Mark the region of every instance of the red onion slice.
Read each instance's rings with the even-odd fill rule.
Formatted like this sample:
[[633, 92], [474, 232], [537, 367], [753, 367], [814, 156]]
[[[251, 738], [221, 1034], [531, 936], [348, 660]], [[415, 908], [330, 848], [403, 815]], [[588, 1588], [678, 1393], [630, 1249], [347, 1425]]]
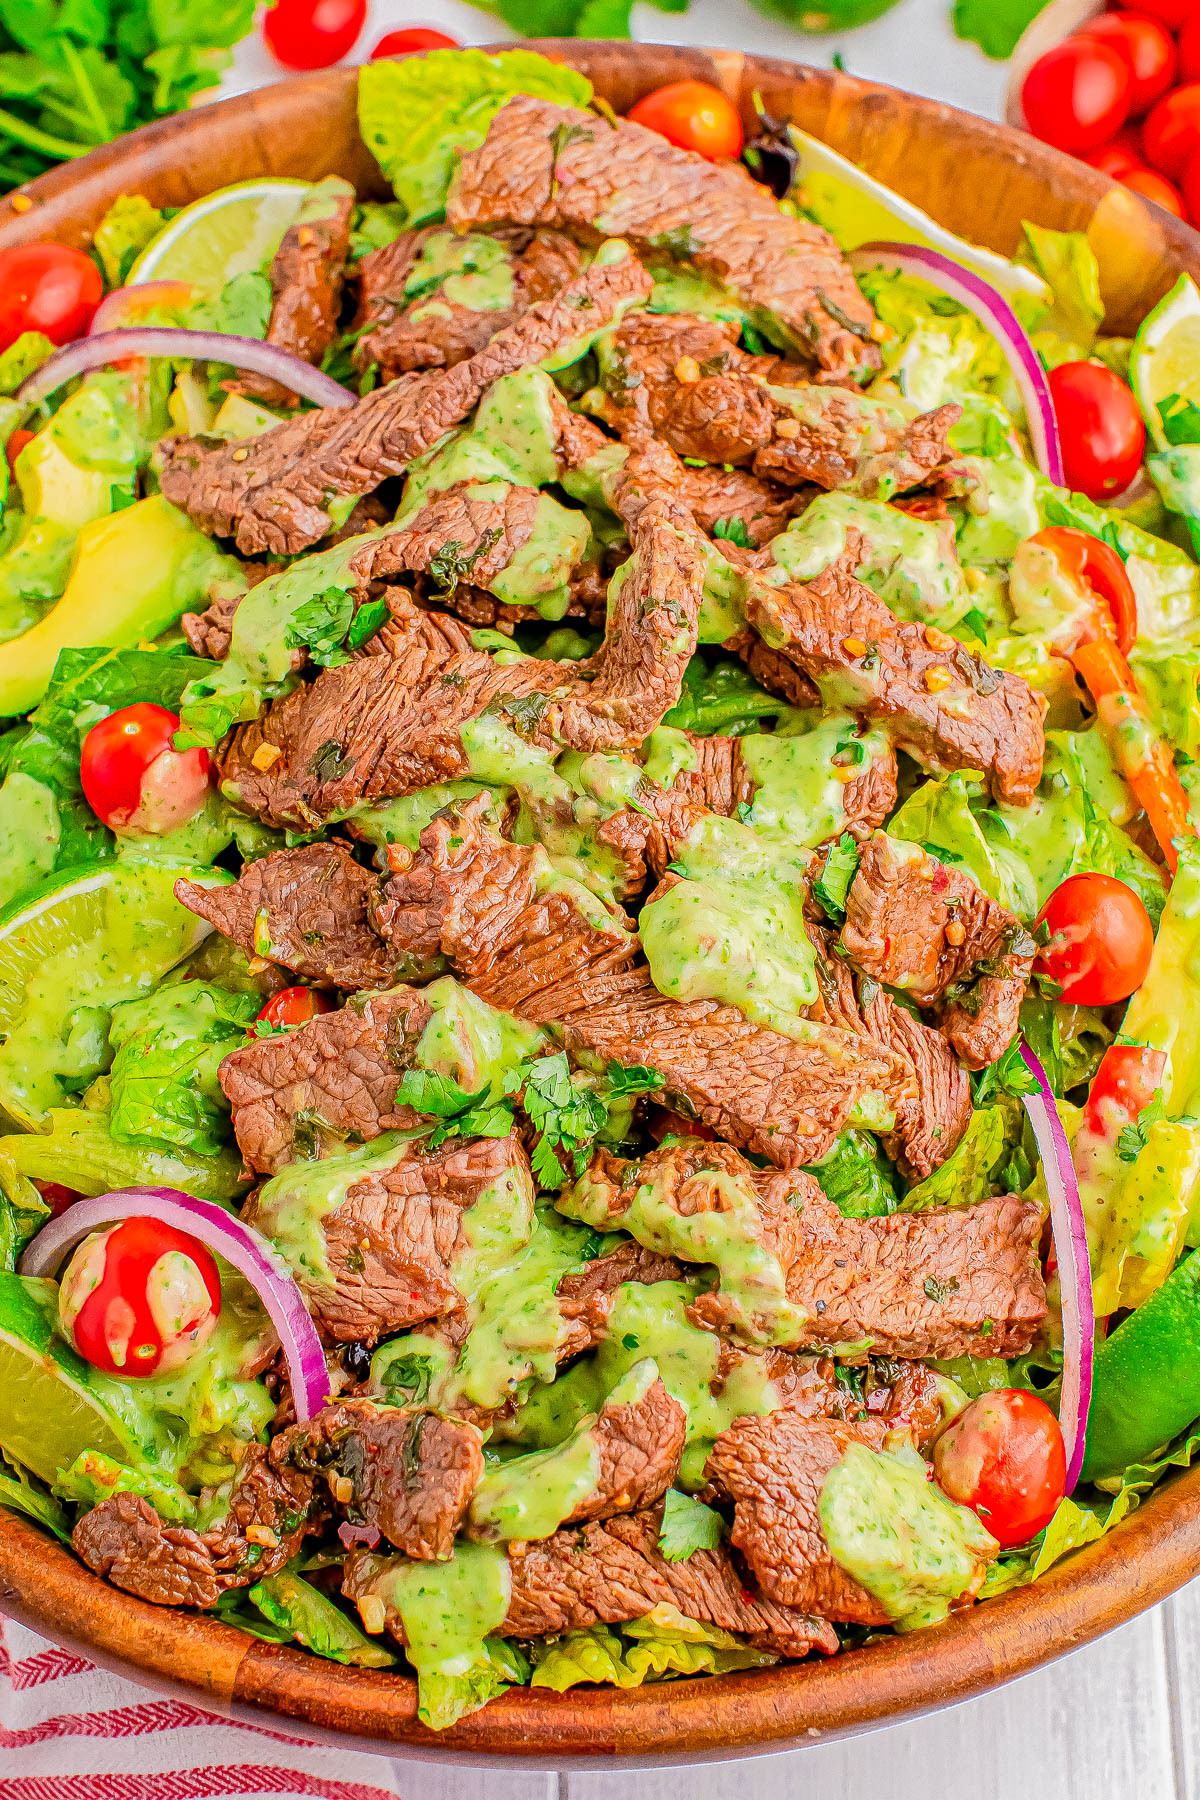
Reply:
[[77, 1201], [40, 1230], [21, 1258], [20, 1273], [30, 1276], [52, 1276], [70, 1250], [91, 1232], [134, 1216], [157, 1219], [191, 1235], [238, 1270], [253, 1287], [278, 1333], [287, 1365], [297, 1420], [304, 1422], [329, 1401], [329, 1379], [322, 1345], [295, 1280], [267, 1239], [216, 1204], [174, 1189], [163, 1187], [132, 1187]]
[[165, 326], [143, 326], [102, 332], [75, 341], [59, 350], [21, 384], [14, 398], [22, 405], [31, 405], [45, 398], [68, 380], [91, 369], [140, 355], [214, 361], [273, 378], [285, 387], [320, 406], [343, 407], [354, 405], [357, 397], [333, 379], [289, 351], [255, 338]]
[[1059, 1416], [1067, 1457], [1066, 1494], [1070, 1494], [1077, 1484], [1083, 1460], [1092, 1388], [1095, 1325], [1089, 1252], [1085, 1220], [1072, 1153], [1046, 1073], [1028, 1043], [1022, 1037], [1019, 1046], [1022, 1059], [1038, 1085], [1038, 1092], [1022, 1096], [1039, 1152], [1046, 1181], [1060, 1285], [1063, 1328], [1063, 1367]]
[[1008, 301], [985, 280], [941, 252], [923, 246], [883, 241], [868, 243], [849, 253], [848, 260], [855, 272], [876, 268], [925, 280], [965, 307], [995, 337], [1006, 357], [1025, 403], [1030, 439], [1039, 469], [1057, 486], [1066, 485], [1057, 420], [1046, 372], [1023, 326]]

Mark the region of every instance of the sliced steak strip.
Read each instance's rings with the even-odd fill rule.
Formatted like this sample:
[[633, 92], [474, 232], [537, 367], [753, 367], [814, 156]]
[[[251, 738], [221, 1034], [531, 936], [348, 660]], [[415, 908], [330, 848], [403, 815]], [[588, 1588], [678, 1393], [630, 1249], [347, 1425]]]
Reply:
[[606, 1255], [591, 1260], [580, 1271], [566, 1275], [560, 1280], [556, 1292], [561, 1300], [585, 1304], [597, 1295], [611, 1296], [619, 1286], [630, 1282], [652, 1286], [655, 1282], [681, 1279], [683, 1271], [676, 1259], [646, 1249], [631, 1238]]
[[875, 980], [904, 991], [923, 1007], [941, 1007], [943, 1031], [968, 1067], [978, 1069], [995, 1061], [1014, 1039], [1037, 945], [1010, 911], [986, 896], [968, 872], [947, 866], [919, 847], [876, 832], [865, 846], [846, 900], [846, 923], [840, 939], [843, 952]]
[[359, 989], [385, 987], [396, 977], [396, 958], [389, 953], [370, 924], [368, 905], [378, 886], [378, 876], [358, 866], [345, 844], [329, 842], [278, 852], [246, 865], [238, 881], [222, 887], [200, 886], [183, 878], [176, 883], [176, 897], [188, 909], [207, 920], [249, 955], [271, 959], [314, 981]]
[[393, 1546], [415, 1560], [448, 1560], [484, 1467], [479, 1431], [472, 1424], [426, 1412], [378, 1405], [365, 1397], [329, 1405], [307, 1423], [293, 1425], [274, 1439], [269, 1450], [273, 1468], [298, 1470], [325, 1481], [331, 1511], [351, 1524], [373, 1528]]
[[[1036, 1247], [1041, 1228], [1041, 1209], [1008, 1196], [974, 1206], [864, 1219], [843, 1218], [806, 1171], [756, 1171], [727, 1144], [688, 1139], [629, 1164], [600, 1151], [576, 1186], [565, 1194], [562, 1207], [598, 1228], [623, 1227], [657, 1251], [663, 1225], [648, 1222], [642, 1191], [652, 1194], [656, 1213], [674, 1213], [682, 1221], [704, 1212], [737, 1214], [738, 1201], [752, 1198], [757, 1210], [756, 1243], [779, 1263], [786, 1278], [786, 1295], [800, 1313], [791, 1349], [839, 1346], [844, 1360], [850, 1347], [860, 1344], [881, 1356], [924, 1359], [970, 1354], [1014, 1356], [1028, 1348], [1047, 1307]], [[732, 1298], [719, 1290], [699, 1298], [692, 1310], [698, 1323], [726, 1330], [733, 1315]], [[672, 1250], [686, 1257], [687, 1225], [672, 1234]]]
[[895, 1127], [883, 1137], [885, 1148], [909, 1179], [922, 1179], [943, 1163], [959, 1143], [970, 1121], [971, 1099], [969, 1082], [945, 1036], [916, 1019], [873, 980], [858, 979], [834, 945], [832, 934], [809, 927], [816, 951], [820, 998], [809, 1010], [809, 1018], [858, 1034], [874, 1055], [889, 1058], [897, 1072], [887, 1091], [895, 1111]]
[[[547, 1539], [508, 1547], [512, 1595], [501, 1633], [522, 1638], [586, 1629], [597, 1623], [619, 1623], [643, 1616], [659, 1605], [668, 1605], [687, 1616], [743, 1634], [754, 1643], [789, 1657], [802, 1657], [815, 1648], [832, 1655], [839, 1646], [836, 1634], [829, 1623], [751, 1594], [727, 1550], [699, 1550], [685, 1560], [666, 1562], [658, 1548], [662, 1508], [658, 1506], [638, 1513], [560, 1531]], [[342, 1592], [355, 1601], [377, 1596], [386, 1602], [388, 1558], [360, 1551], [347, 1560]], [[386, 1628], [403, 1643], [403, 1625], [390, 1606], [386, 1613]]]
[[[224, 789], [243, 809], [274, 824], [313, 825], [366, 801], [408, 794], [425, 785], [470, 774], [461, 728], [487, 711], [540, 747], [564, 744], [582, 750], [637, 748], [678, 700], [695, 641], [708, 552], [687, 512], [669, 499], [651, 498], [643, 504], [631, 528], [633, 554], [614, 597], [606, 640], [598, 653], [583, 664], [533, 660], [504, 664], [468, 647], [469, 635], [454, 621], [415, 613], [403, 597], [396, 605], [401, 617], [394, 635], [380, 633], [364, 654], [273, 703], [260, 719], [235, 731], [220, 756]], [[365, 545], [357, 569], [365, 581], [387, 565], [389, 537]]]
[[821, 1528], [818, 1505], [825, 1479], [852, 1442], [880, 1450], [889, 1427], [873, 1420], [855, 1423], [803, 1418], [794, 1411], [779, 1411], [763, 1418], [745, 1417], [719, 1436], [704, 1472], [719, 1494], [735, 1502], [732, 1544], [744, 1557], [761, 1592], [774, 1601], [838, 1621], [885, 1626], [890, 1619], [878, 1602], [833, 1559]]
[[[462, 1218], [484, 1191], [500, 1185], [517, 1193], [532, 1192], [528, 1161], [516, 1135], [505, 1138], [455, 1140], [423, 1155], [414, 1144], [401, 1143], [387, 1166], [368, 1171], [346, 1185], [342, 1196], [319, 1220], [325, 1268], [311, 1268], [303, 1258], [293, 1270], [310, 1311], [328, 1338], [373, 1343], [381, 1336], [461, 1311], [465, 1301], [454, 1280], [454, 1267], [468, 1245]], [[294, 1204], [286, 1173], [274, 1184], [259, 1188], [247, 1203], [242, 1217], [287, 1248], [289, 1216]]]
[[953, 459], [947, 433], [961, 417], [962, 408], [953, 404], [911, 419], [901, 407], [839, 388], [789, 385], [782, 398], [772, 393], [757, 372], [762, 361], [738, 349], [735, 328], [691, 315], [633, 313], [601, 341], [602, 386], [585, 397], [584, 403], [631, 444], [657, 434], [681, 457], [710, 464], [752, 467], [756, 477], [793, 488], [809, 483], [885, 500], [928, 482]]
[[543, 883], [544, 852], [502, 841], [486, 824], [480, 803], [473, 801], [428, 826], [415, 857], [394, 846], [389, 853], [393, 869], [376, 915], [381, 932], [397, 949], [419, 957], [441, 951], [465, 983], [495, 1006], [537, 1023], [554, 1023], [567, 1051], [590, 1066], [595, 1059], [650, 1066], [664, 1075], [666, 1097], [731, 1140], [788, 1167], [813, 1161], [831, 1146], [861, 1094], [895, 1079], [894, 1062], [867, 1054], [860, 1039], [832, 1029], [818, 1042], [799, 1041], [750, 1023], [736, 1008], [708, 1000], [683, 1003], [664, 998], [653, 986], [627, 919], [598, 912], [598, 902], [566, 882]]
[[[582, 259], [580, 247], [557, 232], [537, 233], [522, 254], [510, 233], [507, 245], [471, 234], [460, 240], [444, 228], [434, 227], [408, 234], [365, 256], [360, 264], [360, 309], [356, 323], [360, 334], [353, 353], [354, 365], [362, 371], [377, 363], [384, 383], [419, 368], [450, 367], [472, 356], [533, 303], [547, 298], [578, 272]], [[436, 271], [439, 251], [446, 272], [422, 279], [421, 263], [427, 260]]]
[[[351, 217], [356, 197], [351, 183], [331, 176], [310, 191], [294, 224], [287, 230], [271, 265], [272, 305], [266, 340], [317, 366], [336, 337]], [[298, 396], [268, 377], [245, 373], [238, 381], [239, 390], [272, 405], [297, 405]]]
[[295, 1160], [343, 1152], [348, 1144], [367, 1142], [387, 1130], [413, 1128], [422, 1121], [411, 1108], [395, 1104], [400, 1077], [431, 1015], [431, 1005], [415, 989], [400, 987], [390, 992], [362, 996], [283, 1035], [264, 1037], [230, 1053], [220, 1065], [219, 1079], [232, 1108], [237, 1142], [249, 1169], [270, 1174]]
[[80, 1519], [71, 1537], [75, 1549], [87, 1566], [124, 1590], [154, 1604], [211, 1608], [226, 1589], [248, 1586], [278, 1571], [294, 1556], [305, 1537], [324, 1528], [326, 1513], [314, 1496], [312, 1475], [271, 1467], [265, 1445], [249, 1445], [239, 1469], [226, 1518], [201, 1534], [189, 1528], [167, 1525], [142, 1497], [122, 1492], [100, 1502]]
[[324, 409], [287, 422], [247, 442], [212, 449], [195, 439], [174, 440], [160, 474], [163, 494], [212, 535], [233, 536], [244, 554], [295, 554], [333, 529], [328, 507], [334, 497], [370, 493], [388, 477], [404, 473], [410, 463], [468, 415], [487, 387], [504, 375], [542, 361], [553, 350], [601, 328], [650, 291], [650, 280], [635, 257], [615, 261], [597, 260], [547, 300], [536, 303], [474, 355], [450, 369], [413, 373], [373, 392], [349, 408]]
[[711, 163], [628, 121], [606, 122], [589, 113], [518, 95], [497, 113], [482, 147], [463, 156], [451, 185], [446, 219], [458, 231], [504, 223], [554, 227], [591, 242], [607, 235], [626, 237], [639, 251], [687, 257], [783, 334], [791, 347], [834, 381], [879, 367], [880, 355], [870, 336], [874, 318], [836, 244], [822, 229], [782, 213], [770, 194], [736, 166]]
[[748, 580], [746, 600], [749, 621], [769, 643], [818, 685], [828, 702], [850, 706], [886, 723], [896, 743], [929, 768], [940, 769], [970, 768], [985, 771], [995, 798], [1016, 805], [1029, 805], [1041, 776], [1046, 700], [1017, 675], [994, 670], [950, 636], [931, 626], [901, 621], [853, 572], [862, 551], [858, 533], [849, 533], [846, 556], [808, 584], [773, 584], [762, 578]]

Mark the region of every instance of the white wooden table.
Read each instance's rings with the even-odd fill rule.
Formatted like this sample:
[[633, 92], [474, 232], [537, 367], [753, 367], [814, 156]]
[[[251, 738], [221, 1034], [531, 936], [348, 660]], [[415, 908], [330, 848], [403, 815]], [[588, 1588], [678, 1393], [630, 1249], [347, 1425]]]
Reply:
[[[1199, 1583], [1099, 1643], [996, 1693], [921, 1720], [848, 1741], [737, 1763], [635, 1774], [514, 1774], [380, 1761], [378, 1778], [405, 1800], [793, 1800], [931, 1800], [1200, 1800], [1200, 1587]], [[1005, 70], [953, 37], [948, 22], [951, 0], [903, 0], [887, 17], [857, 32], [808, 39], [765, 19], [742, 0], [693, 0], [687, 16], [664, 14], [638, 1], [634, 34], [646, 40], [725, 44], [828, 64], [839, 49], [849, 70], [995, 117], [1001, 112]], [[492, 18], [454, 0], [371, 0], [371, 18], [361, 46], [368, 50], [384, 30], [407, 23], [435, 23], [467, 42], [482, 43], [505, 34]], [[280, 74], [253, 39], [240, 49], [225, 91], [237, 92]]]

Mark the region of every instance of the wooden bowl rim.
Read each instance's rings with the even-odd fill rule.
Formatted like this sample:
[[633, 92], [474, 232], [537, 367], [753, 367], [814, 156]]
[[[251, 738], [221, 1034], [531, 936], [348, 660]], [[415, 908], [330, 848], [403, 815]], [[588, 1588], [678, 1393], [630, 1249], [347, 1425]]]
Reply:
[[[415, 1683], [410, 1677], [343, 1667], [292, 1647], [262, 1643], [207, 1616], [160, 1609], [113, 1588], [27, 1519], [0, 1507], [0, 1610], [114, 1670], [164, 1691], [190, 1690], [199, 1706], [261, 1726], [268, 1713], [298, 1736], [357, 1742], [395, 1757], [400, 1749], [425, 1760], [514, 1768], [648, 1766], [756, 1755], [872, 1729], [981, 1693], [1086, 1644], [1172, 1593], [1200, 1567], [1200, 1470], [1199, 1466], [1168, 1479], [1112, 1534], [1065, 1559], [1040, 1581], [952, 1617], [945, 1625], [822, 1660], [632, 1689], [580, 1688], [563, 1695], [518, 1687], [445, 1733], [431, 1733], [415, 1719]], [[0, 247], [42, 234], [85, 241], [78, 196], [96, 212], [112, 191], [112, 170], [143, 155], [178, 158], [220, 119], [245, 122], [275, 104], [343, 107], [357, 71], [340, 68], [298, 78], [157, 122], [21, 188], [34, 205], [22, 211], [0, 201]], [[565, 61], [599, 58], [652, 87], [661, 68], [720, 81], [730, 94], [744, 94], [746, 75], [818, 86], [835, 103], [853, 105], [896, 92], [857, 78], [780, 59], [681, 47], [549, 39], [531, 45]], [[903, 95], [904, 109], [933, 127], [947, 126], [1018, 161], [1052, 189], [1057, 178], [1099, 207], [1117, 191], [1109, 179], [1006, 127], [922, 97]], [[1197, 237], [1188, 228], [1150, 208], [1156, 245], [1179, 266], [1200, 266]]]

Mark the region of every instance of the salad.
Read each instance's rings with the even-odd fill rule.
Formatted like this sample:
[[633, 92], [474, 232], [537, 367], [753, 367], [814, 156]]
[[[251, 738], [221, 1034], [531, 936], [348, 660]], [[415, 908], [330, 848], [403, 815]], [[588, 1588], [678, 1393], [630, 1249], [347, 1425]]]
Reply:
[[639, 1683], [772, 1664], [928, 1626], [1030, 1580], [1117, 1523], [1200, 1442], [1200, 954], [1200, 294], [1185, 277], [1128, 340], [1107, 335], [1088, 241], [1031, 224], [1011, 262], [956, 239], [805, 135], [762, 116], [743, 150], [715, 93], [642, 101], [643, 124], [616, 118], [582, 75], [527, 52], [440, 51], [360, 71], [360, 127], [396, 198], [359, 198], [346, 181], [248, 180], [169, 215], [128, 194], [99, 223], [91, 256], [47, 244], [7, 253], [0, 419], [11, 476], [0, 538], [0, 1503], [35, 1520], [121, 1589], [343, 1662], [416, 1674], [421, 1718], [443, 1728], [513, 1684]]

